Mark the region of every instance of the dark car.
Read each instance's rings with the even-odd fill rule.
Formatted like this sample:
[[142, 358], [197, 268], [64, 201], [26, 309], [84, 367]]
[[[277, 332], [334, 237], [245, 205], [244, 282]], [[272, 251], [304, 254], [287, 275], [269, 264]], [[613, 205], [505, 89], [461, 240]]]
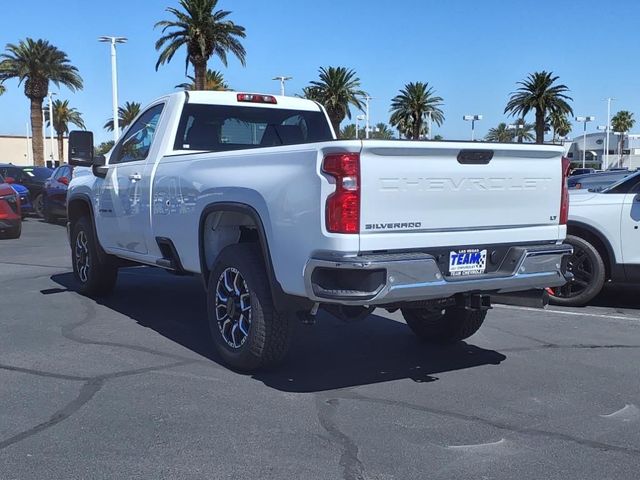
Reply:
[[13, 178], [14, 183], [22, 185], [28, 189], [32, 201], [35, 214], [41, 217], [43, 216], [43, 190], [45, 181], [51, 176], [53, 170], [45, 167], [36, 167], [32, 166], [24, 167], [20, 167], [10, 164], [0, 164], [0, 175], [7, 177]]
[[21, 234], [22, 224], [22, 219], [19, 196], [16, 191], [12, 188], [10, 184], [4, 182], [4, 178], [0, 177], [0, 237], [5, 238], [19, 238]]
[[581, 189], [595, 192], [599, 192], [613, 184], [621, 180], [635, 171], [627, 170], [615, 170], [613, 171], [609, 171], [573, 176], [568, 179], [568, 185], [569, 189]]
[[45, 221], [51, 223], [55, 222], [58, 218], [67, 218], [67, 190], [73, 174], [73, 167], [69, 165], [62, 165], [54, 170], [52, 176], [44, 183], [43, 210], [43, 214]]
[[596, 173], [596, 170], [593, 168], [576, 168], [571, 171], [570, 176], [572, 176], [588, 174]]

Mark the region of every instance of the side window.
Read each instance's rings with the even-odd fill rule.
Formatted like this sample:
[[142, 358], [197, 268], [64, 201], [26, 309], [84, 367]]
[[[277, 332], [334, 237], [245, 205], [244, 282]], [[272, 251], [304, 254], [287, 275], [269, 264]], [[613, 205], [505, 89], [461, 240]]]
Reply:
[[20, 169], [16, 168], [9, 168], [7, 172], [7, 176], [14, 178], [15, 181], [19, 183], [23, 182], [24, 178], [23, 177], [23, 173]]
[[164, 105], [160, 104], [152, 107], [143, 114], [130, 128], [127, 133], [118, 146], [115, 157], [110, 163], [120, 163], [138, 161], [147, 159], [153, 141], [160, 116]]
[[62, 176], [62, 168], [57, 168], [54, 172], [52, 176], [52, 179], [56, 180]]

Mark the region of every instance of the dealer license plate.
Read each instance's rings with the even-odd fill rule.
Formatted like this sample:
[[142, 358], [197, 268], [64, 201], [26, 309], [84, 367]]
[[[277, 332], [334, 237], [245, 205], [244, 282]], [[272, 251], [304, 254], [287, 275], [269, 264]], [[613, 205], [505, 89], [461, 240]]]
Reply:
[[463, 249], [455, 251], [451, 251], [449, 257], [449, 276], [462, 276], [477, 275], [485, 273], [487, 260], [487, 250], [473, 249]]

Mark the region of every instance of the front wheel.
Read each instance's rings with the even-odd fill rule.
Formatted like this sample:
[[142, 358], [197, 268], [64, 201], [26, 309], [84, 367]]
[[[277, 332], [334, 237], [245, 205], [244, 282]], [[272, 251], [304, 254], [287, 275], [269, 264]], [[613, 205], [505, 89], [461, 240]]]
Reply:
[[116, 262], [104, 252], [99, 252], [99, 246], [95, 237], [90, 217], [84, 216], [72, 226], [71, 246], [74, 277], [79, 284], [79, 292], [88, 296], [101, 296], [110, 293], [114, 288], [118, 271]]
[[597, 249], [585, 239], [569, 234], [564, 241], [573, 247], [573, 254], [568, 257], [566, 268], [574, 277], [563, 286], [548, 289], [550, 303], [563, 306], [584, 306], [598, 295], [602, 289], [606, 278], [606, 270], [603, 259]]
[[407, 308], [402, 309], [403, 316], [410, 329], [422, 340], [435, 343], [454, 343], [466, 339], [476, 333], [483, 323], [486, 316], [487, 310], [470, 310], [460, 307], [450, 307], [445, 309]]
[[250, 243], [243, 243], [229, 246], [223, 249], [210, 274], [207, 295], [209, 325], [215, 346], [225, 363], [239, 371], [250, 372], [274, 366], [282, 360], [288, 351], [293, 325], [293, 319], [275, 309], [271, 295], [264, 259], [257, 245]]

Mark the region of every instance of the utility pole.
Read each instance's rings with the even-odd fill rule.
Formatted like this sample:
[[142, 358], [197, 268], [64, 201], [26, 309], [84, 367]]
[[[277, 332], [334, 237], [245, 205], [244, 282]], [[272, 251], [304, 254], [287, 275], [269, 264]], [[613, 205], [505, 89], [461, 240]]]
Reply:
[[582, 168], [585, 168], [586, 160], [586, 127], [588, 122], [595, 120], [595, 116], [578, 116], [574, 118], [578, 122], [583, 123], [583, 151]]

